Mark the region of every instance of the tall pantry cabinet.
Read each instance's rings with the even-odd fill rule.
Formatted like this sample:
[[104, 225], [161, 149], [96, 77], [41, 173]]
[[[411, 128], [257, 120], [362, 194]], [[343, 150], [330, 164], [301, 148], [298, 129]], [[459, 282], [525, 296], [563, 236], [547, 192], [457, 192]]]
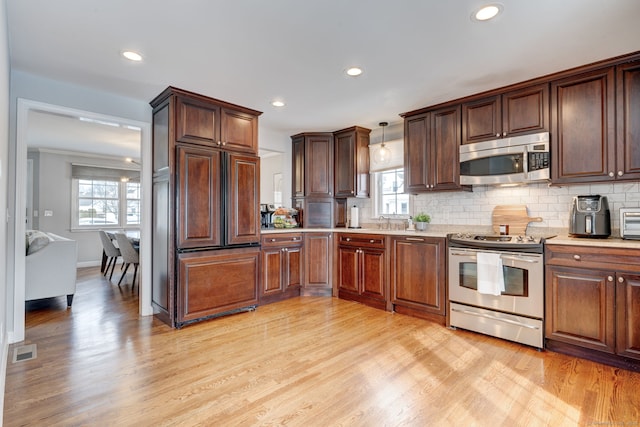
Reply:
[[260, 112], [175, 88], [169, 87], [150, 102], [153, 109], [153, 146], [152, 303], [158, 318], [173, 327], [179, 327], [192, 322], [252, 307], [257, 304], [260, 260], [259, 162], [257, 155], [257, 123]]

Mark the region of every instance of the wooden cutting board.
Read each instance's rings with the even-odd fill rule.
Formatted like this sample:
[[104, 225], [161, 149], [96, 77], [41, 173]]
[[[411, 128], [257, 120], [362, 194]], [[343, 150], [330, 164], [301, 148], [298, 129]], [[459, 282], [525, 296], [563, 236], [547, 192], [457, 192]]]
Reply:
[[500, 230], [499, 226], [505, 224], [509, 225], [509, 235], [525, 235], [529, 222], [540, 222], [544, 220], [540, 217], [529, 217], [528, 214], [526, 205], [499, 205], [494, 207], [492, 215], [492, 225], [494, 233], [498, 234]]

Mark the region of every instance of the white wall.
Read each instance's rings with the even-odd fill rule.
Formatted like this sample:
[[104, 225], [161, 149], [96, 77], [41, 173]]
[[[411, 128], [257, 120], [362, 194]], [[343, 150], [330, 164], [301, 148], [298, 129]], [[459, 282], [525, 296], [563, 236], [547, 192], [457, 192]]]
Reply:
[[8, 314], [8, 309], [13, 303], [7, 299], [8, 282], [7, 269], [7, 207], [8, 181], [9, 133], [9, 109], [10, 69], [7, 32], [6, 0], [1, 0], [0, 5], [0, 426], [2, 422], [8, 346], [7, 325], [7, 320], [12, 318], [12, 314]]
[[[101, 166], [128, 169], [132, 166], [121, 159], [112, 159], [105, 157], [87, 157], [80, 154], [62, 153], [45, 150], [35, 151], [29, 150], [29, 158], [38, 153], [39, 162], [34, 163], [34, 193], [38, 198], [33, 204], [39, 210], [38, 229], [60, 235], [77, 241], [78, 247], [78, 267], [98, 266], [102, 256], [102, 244], [96, 231], [71, 231], [72, 205], [72, 188], [71, 167], [72, 163], [78, 163], [86, 165]], [[43, 216], [45, 210], [53, 211], [53, 216]]]
[[[624, 207], [640, 207], [640, 184], [636, 182], [607, 184], [573, 185], [561, 187], [551, 187], [547, 184], [533, 184], [522, 186], [505, 188], [489, 186], [473, 186], [473, 192], [440, 192], [421, 194], [412, 196], [412, 215], [422, 211], [431, 215], [432, 224], [463, 226], [490, 226], [492, 210], [496, 205], [525, 204], [528, 208], [529, 216], [543, 218], [543, 222], [529, 224], [529, 229], [534, 228], [569, 229], [569, 212], [573, 196], [578, 195], [597, 194], [607, 196], [612, 218], [612, 234], [619, 235], [619, 208]], [[361, 209], [361, 222], [375, 223], [371, 199], [349, 199], [349, 205], [358, 205]]]
[[[18, 98], [49, 104], [141, 122], [149, 123], [151, 119], [151, 108], [147, 102], [95, 90], [80, 86], [53, 80], [11, 69], [9, 112], [9, 157], [8, 184], [8, 197], [7, 201], [9, 212], [14, 212], [16, 203], [16, 184], [15, 180], [16, 168], [24, 169], [25, 165], [16, 165], [16, 147], [17, 103]], [[14, 278], [16, 274], [14, 267], [15, 260], [14, 251], [7, 251], [6, 268], [8, 280], [7, 297], [8, 306], [6, 316], [8, 321], [7, 329], [11, 334], [14, 330]], [[7, 244], [9, 248], [13, 248], [15, 244], [15, 219], [11, 218], [7, 231]]]
[[[261, 187], [263, 183], [262, 181], [271, 180], [274, 172], [278, 169], [283, 173], [283, 192], [282, 201], [284, 206], [291, 207], [291, 187], [292, 147], [290, 135], [283, 132], [272, 131], [260, 128], [259, 131], [259, 147], [273, 151], [282, 153], [278, 160], [280, 165], [275, 164], [267, 158], [261, 160]], [[267, 199], [272, 197], [263, 197], [263, 192], [271, 190], [261, 188], [261, 201], [263, 203], [268, 203]]]

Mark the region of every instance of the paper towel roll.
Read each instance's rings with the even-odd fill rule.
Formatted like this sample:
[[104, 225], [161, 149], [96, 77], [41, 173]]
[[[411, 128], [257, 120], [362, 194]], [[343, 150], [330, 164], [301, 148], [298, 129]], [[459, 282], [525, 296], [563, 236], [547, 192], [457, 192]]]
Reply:
[[358, 207], [354, 205], [351, 209], [350, 213], [351, 217], [350, 222], [350, 227], [353, 228], [359, 228], [359, 209]]

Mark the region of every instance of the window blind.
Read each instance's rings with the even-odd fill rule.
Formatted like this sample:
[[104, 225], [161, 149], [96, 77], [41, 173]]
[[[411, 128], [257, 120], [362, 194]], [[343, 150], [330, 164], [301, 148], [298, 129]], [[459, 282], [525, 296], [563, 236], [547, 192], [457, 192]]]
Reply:
[[97, 180], [116, 181], [121, 181], [124, 177], [130, 182], [140, 182], [140, 171], [138, 170], [114, 168], [76, 164], [72, 164], [72, 178], [77, 179]]

